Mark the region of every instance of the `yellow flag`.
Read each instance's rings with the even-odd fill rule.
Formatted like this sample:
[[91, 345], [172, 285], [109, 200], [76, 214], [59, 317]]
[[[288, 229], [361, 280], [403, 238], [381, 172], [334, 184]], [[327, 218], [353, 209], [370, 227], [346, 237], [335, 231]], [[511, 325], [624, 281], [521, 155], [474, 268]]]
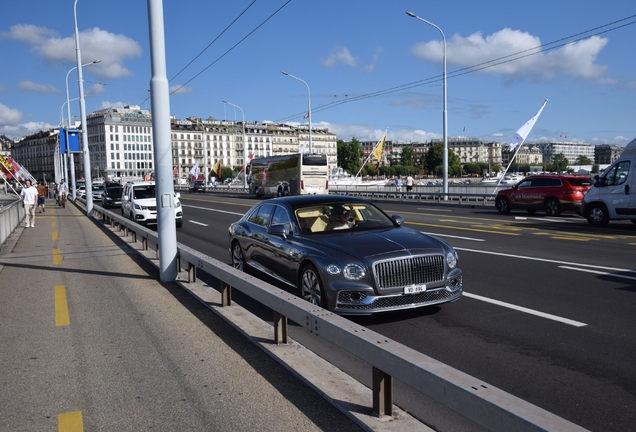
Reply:
[[216, 176], [216, 177], [220, 179], [221, 175], [221, 167], [220, 160], [217, 160], [212, 169]]
[[383, 148], [386, 137], [386, 131], [381, 140], [372, 153], [372, 154], [380, 163], [382, 156]]

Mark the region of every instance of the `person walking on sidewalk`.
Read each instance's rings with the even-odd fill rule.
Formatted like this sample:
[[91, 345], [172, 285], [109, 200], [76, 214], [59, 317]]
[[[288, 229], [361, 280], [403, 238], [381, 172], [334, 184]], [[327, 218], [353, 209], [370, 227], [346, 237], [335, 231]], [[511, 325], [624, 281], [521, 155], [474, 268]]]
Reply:
[[36, 188], [32, 186], [31, 182], [32, 181], [28, 179], [25, 181], [26, 185], [21, 191], [21, 198], [25, 209], [26, 217], [26, 227], [34, 227], [35, 215], [35, 208], [38, 196], [38, 192]]
[[38, 203], [37, 201], [38, 209], [38, 213], [41, 213], [45, 211], [45, 198], [47, 194], [46, 192], [46, 188], [42, 181], [41, 180], [38, 184], [37, 188], [38, 194]]
[[65, 206], [68, 189], [68, 185], [65, 183], [65, 179], [62, 179], [58, 189], [59, 195], [59, 204], [64, 208]]

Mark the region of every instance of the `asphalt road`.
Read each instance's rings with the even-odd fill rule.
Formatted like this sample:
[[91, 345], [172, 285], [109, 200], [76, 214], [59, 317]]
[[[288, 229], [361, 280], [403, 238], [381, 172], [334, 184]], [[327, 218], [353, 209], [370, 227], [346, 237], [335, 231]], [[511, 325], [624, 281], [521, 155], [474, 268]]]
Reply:
[[[591, 430], [616, 431], [636, 430], [636, 372], [633, 366], [636, 337], [632, 329], [635, 320], [636, 270], [634, 255], [636, 244], [636, 226], [628, 222], [613, 222], [606, 228], [594, 229], [574, 213], [555, 218], [521, 212], [499, 215], [493, 207], [377, 202], [387, 213], [403, 215], [406, 226], [440, 237], [457, 249], [464, 274], [465, 296], [455, 303], [411, 311], [355, 319], [359, 323], [391, 338]], [[183, 193], [184, 225], [178, 232], [178, 241], [225, 262], [229, 262], [228, 227], [257, 201], [252, 197]], [[474, 426], [396, 382], [396, 404], [440, 430], [479, 430]], [[301, 328], [292, 328], [291, 335], [364, 383], [370, 383], [371, 374], [368, 365], [313, 338]], [[269, 320], [269, 312], [252, 304], [256, 313]]]

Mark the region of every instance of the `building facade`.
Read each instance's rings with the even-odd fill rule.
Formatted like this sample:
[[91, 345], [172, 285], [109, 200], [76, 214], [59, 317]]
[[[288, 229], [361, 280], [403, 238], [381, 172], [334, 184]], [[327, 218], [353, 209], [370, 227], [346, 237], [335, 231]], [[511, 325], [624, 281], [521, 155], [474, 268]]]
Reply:
[[537, 148], [542, 154], [544, 164], [545, 163], [553, 163], [555, 155], [563, 154], [567, 160], [569, 165], [574, 165], [578, 157], [582, 155], [587, 157], [591, 160], [594, 160], [594, 146], [590, 144], [574, 142], [537, 142], [524, 144], [529, 148]]
[[523, 145], [519, 148], [511, 150], [509, 144], [504, 144], [502, 147], [502, 165], [507, 167], [514, 156], [514, 163], [518, 165], [532, 165], [534, 166], [543, 164], [543, 155], [539, 149], [535, 147], [530, 147]]
[[604, 165], [608, 165], [612, 163], [619, 158], [624, 148], [614, 145], [604, 144], [594, 146], [594, 156], [593, 160], [595, 164]]
[[46, 129], [34, 134], [24, 137], [12, 144], [10, 157], [22, 166], [37, 180], [50, 181], [59, 181], [61, 177], [65, 177], [61, 168], [62, 160], [59, 155], [59, 129]]

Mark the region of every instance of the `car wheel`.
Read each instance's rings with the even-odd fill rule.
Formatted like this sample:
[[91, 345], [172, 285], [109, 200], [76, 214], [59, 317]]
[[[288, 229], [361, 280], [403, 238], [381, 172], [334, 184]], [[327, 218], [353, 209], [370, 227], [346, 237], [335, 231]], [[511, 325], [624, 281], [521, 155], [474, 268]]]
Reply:
[[283, 192], [283, 196], [289, 196], [289, 192], [288, 188], [285, 188]]
[[181, 219], [180, 219], [176, 221], [176, 228], [182, 228], [183, 224], [183, 220]]
[[277, 191], [277, 197], [281, 197], [283, 196], [283, 192], [282, 188], [279, 187]]
[[243, 252], [239, 242], [235, 240], [232, 244], [232, 263], [233, 267], [241, 271], [245, 271], [245, 261]]
[[506, 214], [510, 212], [510, 207], [507, 198], [503, 197], [500, 197], [496, 199], [496, 207], [500, 214]]
[[560, 202], [555, 198], [549, 198], [545, 203], [545, 211], [548, 216], [558, 216], [560, 215], [562, 210], [561, 209]]
[[308, 264], [303, 269], [301, 273], [300, 284], [300, 294], [303, 299], [317, 306], [327, 308], [326, 303], [326, 299], [324, 295], [324, 289], [317, 270], [312, 264]]
[[589, 224], [596, 227], [601, 227], [607, 225], [609, 222], [609, 216], [607, 210], [604, 205], [597, 203], [591, 205], [589, 210], [587, 219]]

